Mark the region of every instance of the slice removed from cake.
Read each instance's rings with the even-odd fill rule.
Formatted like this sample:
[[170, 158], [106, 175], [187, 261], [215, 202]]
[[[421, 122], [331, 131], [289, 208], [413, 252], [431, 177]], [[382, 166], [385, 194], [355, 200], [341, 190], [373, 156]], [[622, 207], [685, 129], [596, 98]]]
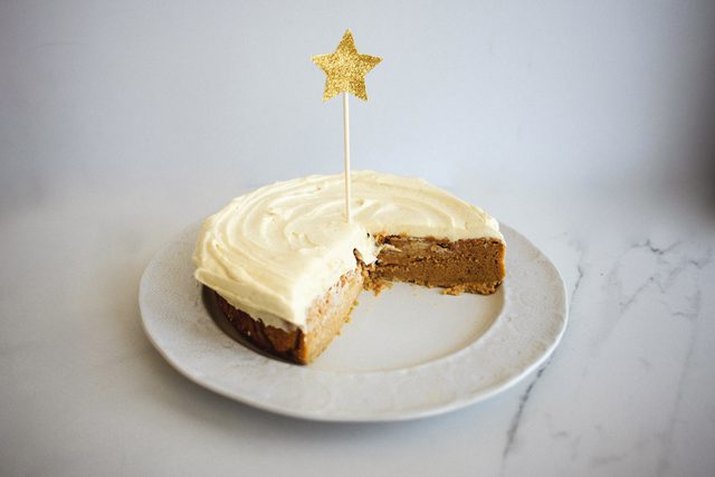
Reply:
[[446, 293], [493, 293], [503, 281], [505, 246], [497, 221], [483, 211], [420, 179], [364, 171], [352, 173], [354, 219], [348, 224], [343, 215], [343, 175], [312, 176], [269, 185], [237, 198], [204, 222], [194, 253], [197, 280], [217, 293], [219, 307], [242, 336], [264, 351], [300, 364], [310, 363], [329, 345], [347, 319], [357, 297], [364, 287], [378, 290], [390, 281], [404, 281], [445, 289]]

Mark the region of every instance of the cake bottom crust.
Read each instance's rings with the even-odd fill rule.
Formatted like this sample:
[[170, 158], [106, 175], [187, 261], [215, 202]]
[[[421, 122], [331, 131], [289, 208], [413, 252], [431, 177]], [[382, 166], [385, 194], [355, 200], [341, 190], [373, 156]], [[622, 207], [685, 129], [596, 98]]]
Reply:
[[384, 236], [377, 238], [379, 244], [383, 245], [376, 262], [366, 267], [358, 258], [358, 267], [342, 276], [324, 295], [315, 300], [308, 311], [305, 331], [297, 327], [282, 329], [267, 325], [228, 303], [223, 297], [216, 293], [218, 307], [239, 334], [262, 351], [298, 364], [308, 364], [318, 357], [339, 333], [343, 324], [349, 320], [351, 311], [362, 289], [369, 289], [377, 293], [394, 281], [405, 281], [425, 286], [443, 288], [446, 294], [474, 293], [487, 295], [495, 292], [505, 278], [505, 245], [500, 240], [485, 238], [451, 241], [432, 238], [418, 238], [402, 236]]
[[339, 332], [345, 322], [349, 321], [351, 311], [363, 287], [364, 275], [361, 267], [344, 275], [321, 297], [314, 301], [308, 312], [306, 332], [299, 328], [283, 329], [267, 325], [260, 320], [252, 318], [249, 314], [231, 305], [218, 293], [214, 291], [219, 309], [238, 332], [242, 336], [259, 349], [271, 355], [299, 364], [306, 364], [311, 362], [321, 354]]

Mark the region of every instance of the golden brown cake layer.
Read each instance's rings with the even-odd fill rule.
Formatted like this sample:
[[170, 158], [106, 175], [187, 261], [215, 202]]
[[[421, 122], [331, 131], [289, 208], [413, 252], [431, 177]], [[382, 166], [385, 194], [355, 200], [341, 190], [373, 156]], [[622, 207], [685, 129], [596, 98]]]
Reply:
[[398, 236], [387, 236], [377, 239], [383, 245], [376, 262], [370, 273], [371, 281], [378, 283], [384, 280], [410, 282], [425, 286], [446, 288], [445, 293], [454, 294], [465, 292], [483, 294], [492, 294], [503, 281], [505, 274], [504, 258], [505, 254], [505, 247], [502, 241], [490, 238], [467, 239], [452, 241], [429, 237], [421, 238]]

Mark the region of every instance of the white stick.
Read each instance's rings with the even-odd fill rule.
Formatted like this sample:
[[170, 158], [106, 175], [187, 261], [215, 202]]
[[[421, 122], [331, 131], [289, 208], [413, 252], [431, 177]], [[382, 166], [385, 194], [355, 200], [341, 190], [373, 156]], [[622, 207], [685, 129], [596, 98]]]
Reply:
[[351, 188], [350, 165], [350, 145], [349, 122], [349, 111], [348, 92], [343, 92], [343, 108], [344, 130], [344, 169], [345, 191], [345, 214], [347, 223], [351, 223]]

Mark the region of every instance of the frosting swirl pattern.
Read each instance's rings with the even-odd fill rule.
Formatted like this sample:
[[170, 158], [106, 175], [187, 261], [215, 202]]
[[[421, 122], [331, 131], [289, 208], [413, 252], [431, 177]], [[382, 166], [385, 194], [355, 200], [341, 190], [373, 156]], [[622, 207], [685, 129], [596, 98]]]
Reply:
[[225, 207], [204, 221], [194, 252], [195, 276], [197, 280], [216, 291], [231, 304], [268, 325], [283, 328], [294, 326], [305, 329], [307, 311], [316, 298], [323, 295], [344, 274], [355, 269], [357, 264], [353, 251], [357, 250], [366, 263], [374, 262], [379, 251], [373, 237], [377, 235], [407, 235], [417, 237], [434, 237], [452, 240], [483, 237], [502, 238], [497, 221], [482, 210], [420, 179], [402, 177], [369, 171], [352, 172], [353, 220], [348, 224], [344, 217], [343, 175], [310, 176], [269, 185], [234, 199]]

